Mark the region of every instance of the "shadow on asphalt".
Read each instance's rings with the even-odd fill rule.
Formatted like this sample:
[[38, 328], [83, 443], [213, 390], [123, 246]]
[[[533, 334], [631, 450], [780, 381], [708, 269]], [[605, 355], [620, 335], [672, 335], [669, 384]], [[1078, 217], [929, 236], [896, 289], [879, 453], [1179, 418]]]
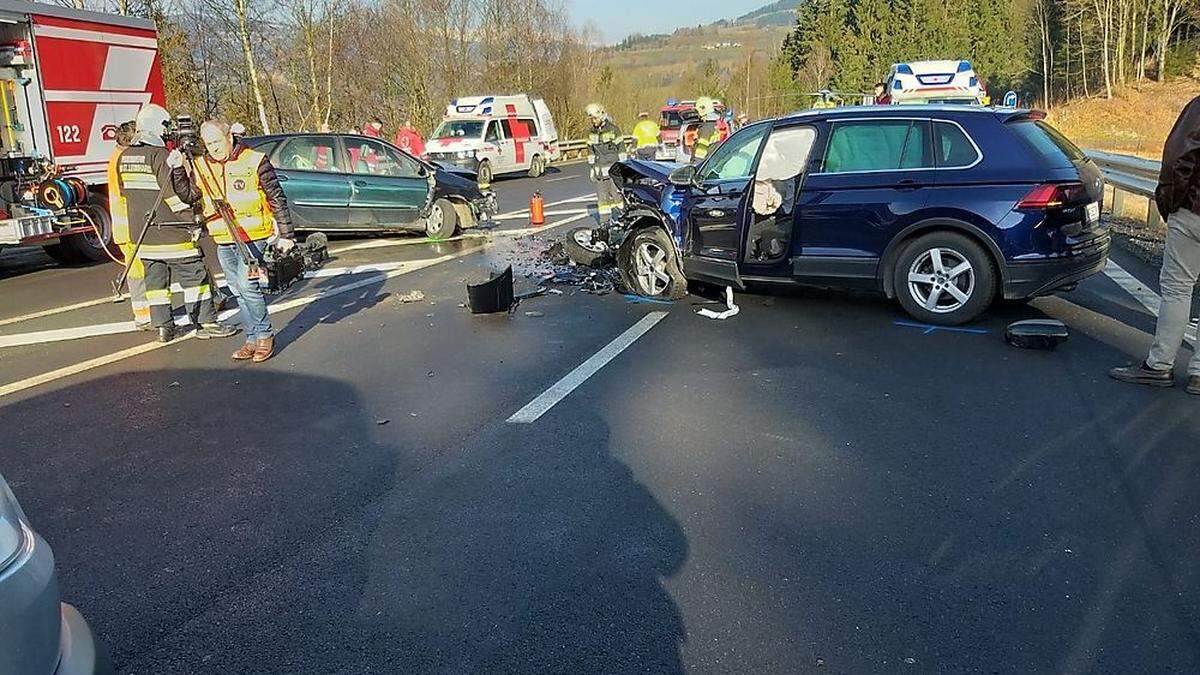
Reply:
[[[319, 324], [335, 324], [363, 310], [371, 308], [390, 297], [390, 293], [379, 293], [387, 279], [384, 272], [367, 272], [360, 275], [327, 277], [314, 284], [306, 284], [303, 289], [305, 295], [319, 294], [325, 289], [332, 289], [349, 283], [370, 281], [365, 285], [356, 289], [314, 301], [308, 304], [282, 327], [276, 326], [276, 353], [283, 351]], [[277, 322], [283, 319], [277, 314], [271, 321]]]
[[55, 549], [64, 599], [79, 606], [122, 670], [133, 672], [681, 672], [682, 618], [661, 580], [679, 572], [688, 554], [682, 528], [614, 454], [606, 425], [596, 414], [577, 420], [575, 442], [559, 444], [504, 424], [461, 452], [433, 453], [399, 429], [406, 423], [380, 424], [354, 387], [342, 381], [256, 369], [150, 371], [97, 379], [0, 408], [7, 429], [4, 472], [34, 524]]

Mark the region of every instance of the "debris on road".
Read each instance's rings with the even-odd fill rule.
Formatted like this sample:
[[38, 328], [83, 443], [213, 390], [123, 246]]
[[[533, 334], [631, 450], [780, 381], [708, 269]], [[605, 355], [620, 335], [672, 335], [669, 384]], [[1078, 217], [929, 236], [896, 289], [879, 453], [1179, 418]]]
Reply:
[[1051, 319], [1032, 319], [1015, 322], [1009, 325], [1005, 332], [1005, 341], [1012, 346], [1019, 348], [1054, 351], [1058, 345], [1068, 340], [1070, 331], [1062, 321]]
[[524, 313], [526, 317], [535, 318], [544, 317], [544, 312], [538, 311], [527, 311]]
[[733, 287], [726, 287], [725, 292], [725, 302], [728, 309], [718, 312], [705, 308], [698, 309], [696, 314], [715, 320], [723, 320], [736, 315], [740, 312], [740, 307], [734, 303]]
[[[521, 237], [510, 241], [507, 248], [498, 252], [504, 261], [512, 266], [515, 274], [542, 285], [554, 285], [573, 286], [586, 293], [598, 295], [604, 295], [618, 290], [620, 281], [618, 272], [614, 266], [594, 268], [581, 265], [572, 260], [562, 242], [549, 239], [544, 235]], [[562, 295], [562, 290], [548, 288], [547, 293]]]
[[420, 302], [424, 300], [425, 296], [423, 292], [419, 290], [414, 290], [396, 297], [397, 301], [402, 304], [407, 304]]
[[514, 304], [513, 277], [513, 268], [510, 264], [504, 271], [498, 274], [493, 274], [488, 280], [475, 284], [467, 283], [468, 301], [469, 308], [472, 313], [493, 313], [509, 311]]
[[391, 419], [384, 418], [376, 420], [376, 424], [379, 425], [385, 425], [389, 423]]

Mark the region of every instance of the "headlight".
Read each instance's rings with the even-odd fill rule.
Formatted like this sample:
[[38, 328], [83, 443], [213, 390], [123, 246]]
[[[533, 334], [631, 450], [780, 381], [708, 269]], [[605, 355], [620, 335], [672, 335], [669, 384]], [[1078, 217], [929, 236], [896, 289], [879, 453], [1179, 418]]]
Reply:
[[14, 497], [4, 480], [0, 476], [0, 571], [8, 566], [21, 552], [25, 543], [25, 531], [23, 525], [24, 517]]

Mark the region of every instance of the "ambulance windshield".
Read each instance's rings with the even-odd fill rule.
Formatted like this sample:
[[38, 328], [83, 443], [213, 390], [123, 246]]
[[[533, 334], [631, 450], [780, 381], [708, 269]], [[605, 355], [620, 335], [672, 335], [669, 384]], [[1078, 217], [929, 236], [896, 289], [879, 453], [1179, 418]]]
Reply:
[[451, 138], [478, 138], [482, 136], [484, 125], [484, 121], [469, 120], [448, 120], [442, 122], [434, 133], [434, 138], [440, 139]]

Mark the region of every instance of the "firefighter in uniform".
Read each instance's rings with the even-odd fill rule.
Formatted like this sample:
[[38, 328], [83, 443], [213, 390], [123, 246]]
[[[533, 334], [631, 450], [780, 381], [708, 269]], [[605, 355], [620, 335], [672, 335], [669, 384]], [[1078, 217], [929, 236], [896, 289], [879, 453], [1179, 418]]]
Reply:
[[133, 255], [134, 241], [131, 233], [125, 196], [122, 194], [117, 176], [119, 158], [124, 149], [130, 146], [135, 132], [135, 126], [132, 120], [119, 125], [116, 139], [117, 147], [107, 165], [107, 176], [108, 200], [111, 220], [113, 242], [120, 249], [125, 264], [128, 268], [127, 281], [135, 325], [140, 330], [152, 330], [149, 305], [147, 300], [143, 263]]
[[591, 179], [597, 183], [597, 207], [602, 220], [621, 204], [621, 196], [609, 174], [612, 165], [625, 158], [621, 132], [609, 117], [601, 105], [593, 103], [586, 106], [586, 113], [592, 124], [592, 129], [587, 140], [590, 152], [589, 161], [591, 165]]
[[233, 336], [236, 330], [217, 323], [209, 279], [200, 250], [196, 244], [198, 229], [193, 220], [191, 205], [177, 194], [175, 185], [180, 179], [187, 181], [183, 155], [177, 150], [166, 150], [164, 136], [171, 121], [169, 113], [157, 104], [146, 104], [137, 113], [132, 145], [121, 153], [117, 162], [116, 177], [120, 194], [124, 196], [131, 229], [137, 232], [142, 242], [135, 257], [143, 263], [150, 318], [161, 342], [169, 342], [177, 335], [172, 314], [171, 287], [173, 281], [182, 287], [185, 307], [192, 321], [200, 326], [195, 335], [202, 339]]
[[[231, 355], [234, 360], [251, 360], [257, 364], [268, 359], [274, 354], [274, 331], [269, 318], [265, 295], [266, 281], [261, 274], [254, 274], [254, 269], [265, 270], [264, 255], [269, 245], [284, 253], [294, 246], [292, 225], [286, 198], [274, 169], [264, 154], [234, 142], [229, 127], [221, 122], [210, 120], [200, 126], [200, 135], [207, 153], [196, 162], [191, 191], [183, 196], [191, 203], [200, 204], [207, 229], [218, 246], [218, 257], [228, 283], [237, 298], [247, 342]], [[232, 236], [240, 236], [253, 260], [245, 260]], [[222, 213], [231, 215], [234, 222], [232, 229]], [[225, 205], [218, 210], [217, 203]]]
[[639, 120], [632, 131], [636, 141], [636, 154], [640, 159], [653, 160], [657, 152], [660, 130], [659, 125], [651, 119], [649, 113], [643, 112], [638, 114]]
[[720, 131], [717, 124], [717, 115], [713, 99], [706, 97], [701, 97], [696, 100], [695, 108], [700, 120], [697, 131], [693, 153], [693, 163], [698, 164], [708, 157], [711, 152], [720, 141]]

